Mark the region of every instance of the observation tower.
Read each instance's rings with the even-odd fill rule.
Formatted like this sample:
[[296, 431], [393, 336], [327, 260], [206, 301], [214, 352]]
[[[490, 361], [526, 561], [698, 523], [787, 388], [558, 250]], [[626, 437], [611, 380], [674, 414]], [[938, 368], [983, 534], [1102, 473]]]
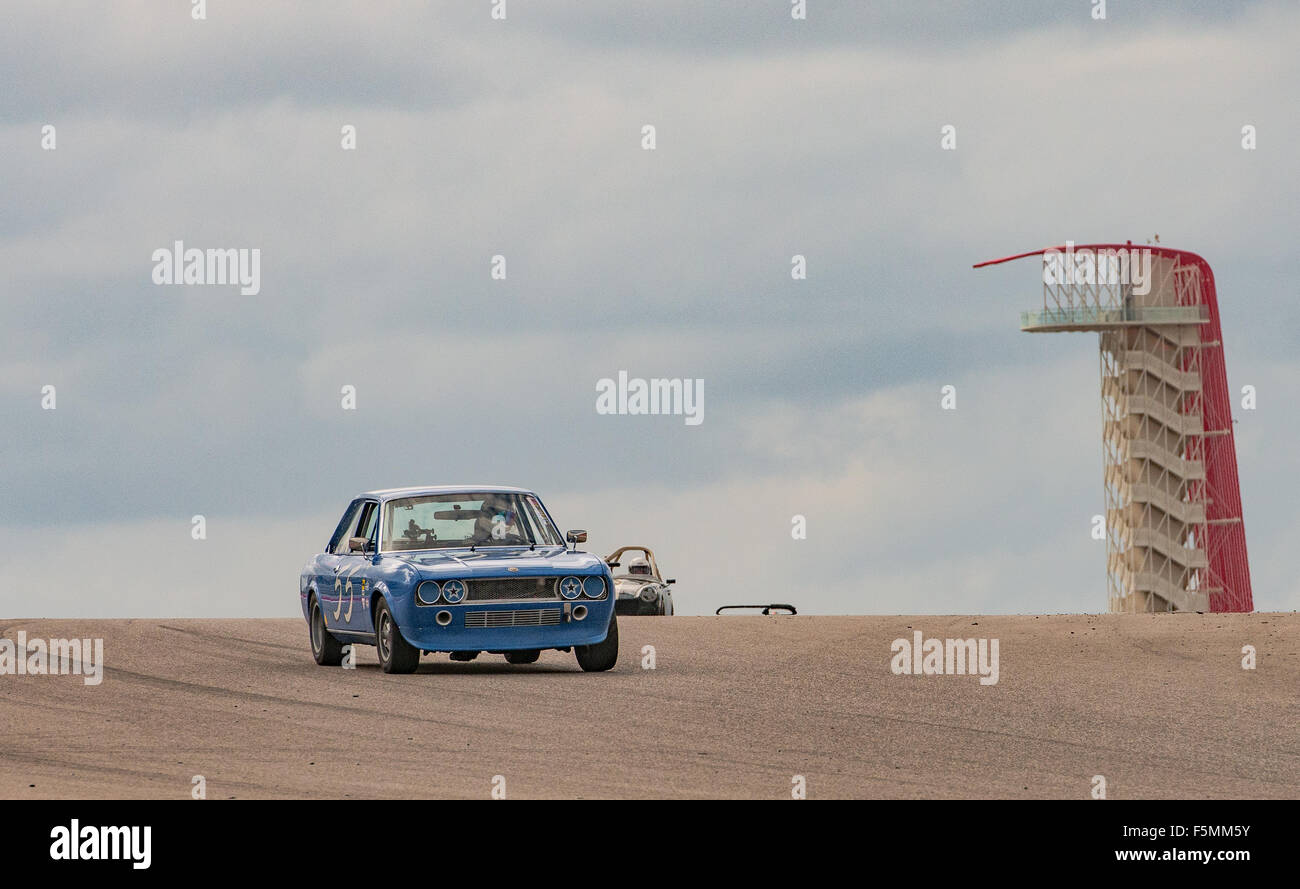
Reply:
[[1253, 609], [1228, 386], [1214, 278], [1208, 263], [1197, 254], [1157, 246], [1126, 244], [1065, 245], [980, 263], [976, 268], [1028, 257], [1042, 257], [1043, 309], [1021, 313], [1021, 330], [1036, 333], [1094, 331], [1099, 333], [1109, 609], [1113, 612], [1209, 611], [1246, 613]]

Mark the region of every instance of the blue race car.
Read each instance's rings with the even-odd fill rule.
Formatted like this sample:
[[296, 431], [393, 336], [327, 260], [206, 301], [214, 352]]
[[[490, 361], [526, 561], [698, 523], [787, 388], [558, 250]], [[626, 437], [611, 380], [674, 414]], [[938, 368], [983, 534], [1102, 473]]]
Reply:
[[536, 495], [524, 489], [496, 486], [408, 488], [369, 492], [356, 497], [344, 512], [324, 553], [314, 556], [301, 573], [299, 597], [309, 626], [312, 652], [318, 665], [340, 665], [345, 644], [375, 644], [383, 671], [390, 673], [413, 673], [423, 653], [449, 652], [453, 660], [470, 661], [483, 652], [502, 654], [512, 664], [535, 663], [543, 649], [573, 650], [583, 671], [605, 671], [614, 667], [619, 652], [611, 570], [604, 560], [575, 548], [586, 540], [586, 531], [570, 531], [564, 539]]

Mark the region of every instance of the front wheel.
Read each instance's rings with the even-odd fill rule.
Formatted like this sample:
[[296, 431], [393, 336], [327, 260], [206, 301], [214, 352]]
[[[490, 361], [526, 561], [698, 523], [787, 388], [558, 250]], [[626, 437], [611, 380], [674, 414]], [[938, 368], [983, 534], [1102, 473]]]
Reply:
[[575, 655], [580, 666], [584, 671], [591, 672], [607, 671], [616, 665], [618, 653], [618, 633], [616, 613], [611, 618], [607, 637], [602, 642], [583, 646], [575, 646]]
[[381, 667], [385, 673], [413, 673], [419, 663], [420, 651], [409, 644], [401, 634], [399, 629], [386, 601], [381, 598], [376, 611], [376, 644]]
[[324, 666], [340, 666], [343, 656], [343, 644], [329, 633], [325, 625], [323, 613], [318, 600], [313, 593], [311, 601], [310, 616], [309, 624], [312, 654], [316, 664]]

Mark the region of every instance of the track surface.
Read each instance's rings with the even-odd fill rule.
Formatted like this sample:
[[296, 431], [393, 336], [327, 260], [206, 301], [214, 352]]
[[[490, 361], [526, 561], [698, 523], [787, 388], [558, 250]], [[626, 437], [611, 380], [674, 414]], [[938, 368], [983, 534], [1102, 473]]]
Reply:
[[[808, 797], [1089, 797], [1093, 775], [1106, 777], [1109, 798], [1300, 797], [1300, 614], [1237, 615], [628, 618], [621, 620], [621, 662], [608, 674], [583, 674], [570, 653], [546, 652], [535, 666], [511, 666], [489, 654], [467, 665], [427, 656], [415, 676], [382, 675], [372, 648], [362, 648], [357, 669], [319, 668], [310, 659], [305, 621], [295, 620], [0, 621], [0, 637], [103, 637], [107, 666], [101, 686], [87, 687], [78, 676], [0, 676], [0, 797], [189, 797], [193, 775], [204, 775], [208, 797], [489, 797], [494, 775], [504, 775], [508, 797], [790, 797], [792, 775], [806, 776]], [[1000, 639], [1000, 682], [986, 687], [970, 676], [895, 676], [889, 671], [890, 642], [917, 629], [932, 637]], [[1256, 671], [1241, 669], [1241, 648], [1248, 643], [1259, 651]], [[641, 669], [641, 650], [654, 645], [657, 669]]]

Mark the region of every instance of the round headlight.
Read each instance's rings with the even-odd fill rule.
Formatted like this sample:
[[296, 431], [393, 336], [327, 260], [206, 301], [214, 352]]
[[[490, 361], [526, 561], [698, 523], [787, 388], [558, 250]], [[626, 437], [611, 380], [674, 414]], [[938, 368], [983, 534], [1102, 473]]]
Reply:
[[438, 600], [440, 593], [439, 583], [433, 581], [424, 581], [417, 587], [416, 594], [418, 603], [424, 605], [432, 605]]
[[564, 578], [560, 581], [559, 588], [560, 595], [566, 599], [576, 599], [581, 595], [583, 588], [583, 584], [581, 578], [570, 576]]
[[465, 598], [466, 592], [466, 587], [464, 582], [459, 580], [450, 580], [442, 584], [442, 596], [445, 601], [450, 604], [456, 604], [460, 602]]
[[659, 587], [652, 584], [648, 584], [643, 587], [640, 594], [640, 598], [647, 603], [656, 601], [659, 597]]
[[583, 592], [586, 597], [593, 599], [597, 599], [603, 597], [605, 590], [604, 578], [600, 576], [588, 576], [583, 581]]

